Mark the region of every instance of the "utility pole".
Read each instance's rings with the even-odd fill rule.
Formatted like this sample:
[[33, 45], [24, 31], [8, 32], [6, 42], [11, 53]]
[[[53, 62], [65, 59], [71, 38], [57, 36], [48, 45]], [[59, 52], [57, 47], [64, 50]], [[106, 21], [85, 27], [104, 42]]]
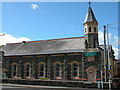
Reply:
[[[108, 64], [108, 68], [109, 82], [109, 89], [111, 89], [111, 77], [112, 79], [111, 72], [111, 64], [110, 55], [110, 51], [111, 51], [109, 47], [109, 39], [108, 26], [110, 25], [117, 24], [119, 23], [111, 23], [113, 24], [109, 24], [105, 26], [104, 24], [103, 28], [104, 26], [104, 70], [103, 68], [104, 72], [104, 78], [105, 80], [104, 81], [106, 82], [106, 62], [107, 64], [106, 55], [106, 32], [107, 34], [107, 46], [108, 50], [107, 48], [108, 53], [107, 51]], [[102, 88], [103, 88], [103, 84], [101, 83], [102, 84]], [[102, 76], [101, 75], [101, 77], [102, 77]], [[102, 80], [101, 79], [101, 81], [102, 81]]]
[[106, 26], [102, 26], [104, 27], [104, 82], [106, 82]]
[[108, 53], [108, 67], [109, 79], [109, 89], [111, 89], [111, 64], [110, 55], [109, 42], [109, 36], [108, 29], [108, 25], [106, 25], [107, 37], [107, 41]]
[[101, 87], [103, 90], [103, 72], [101, 68]]

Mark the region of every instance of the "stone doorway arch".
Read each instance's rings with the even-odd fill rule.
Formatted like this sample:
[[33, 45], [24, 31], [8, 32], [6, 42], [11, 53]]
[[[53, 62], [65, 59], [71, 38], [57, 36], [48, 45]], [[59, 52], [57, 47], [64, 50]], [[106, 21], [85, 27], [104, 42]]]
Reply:
[[8, 78], [8, 76], [7, 69], [3, 68], [2, 71], [2, 78], [4, 79]]
[[96, 80], [96, 69], [93, 67], [88, 67], [86, 70], [87, 74], [87, 78], [89, 82], [95, 82]]

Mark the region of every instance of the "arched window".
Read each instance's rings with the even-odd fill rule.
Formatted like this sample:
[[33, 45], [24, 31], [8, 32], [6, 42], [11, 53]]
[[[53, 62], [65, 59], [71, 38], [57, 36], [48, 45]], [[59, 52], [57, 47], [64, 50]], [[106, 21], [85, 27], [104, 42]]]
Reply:
[[78, 77], [78, 64], [76, 63], [75, 62], [72, 66], [72, 76], [74, 77]]
[[25, 75], [26, 77], [30, 77], [31, 75], [31, 64], [27, 63], [26, 65], [25, 63]]
[[86, 32], [86, 27], [85, 29], [85, 34]]
[[12, 64], [12, 75], [13, 77], [17, 76], [18, 66], [18, 65], [19, 64], [16, 63]]
[[26, 76], [30, 76], [30, 65], [28, 65], [30, 64], [26, 65]]
[[40, 62], [38, 65], [38, 73], [39, 77], [45, 77], [45, 63], [44, 62]]
[[75, 61], [71, 62], [71, 78], [79, 78], [79, 62]]
[[89, 32], [91, 32], [91, 27], [89, 27]]
[[98, 32], [96, 30], [96, 27], [94, 27], [94, 32]]
[[58, 63], [56, 63], [55, 66], [55, 77], [60, 77], [61, 75], [61, 71], [60, 68], [61, 70], [61, 65]]
[[44, 71], [45, 67], [44, 69], [44, 64], [40, 64], [39, 69], [40, 69], [39, 76], [42, 77], [44, 76]]

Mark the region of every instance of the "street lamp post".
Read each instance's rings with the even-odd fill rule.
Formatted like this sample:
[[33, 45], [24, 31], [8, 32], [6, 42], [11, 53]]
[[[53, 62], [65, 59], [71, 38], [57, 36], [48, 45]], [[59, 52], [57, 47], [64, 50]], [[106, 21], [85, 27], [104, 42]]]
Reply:
[[111, 64], [110, 55], [110, 51], [111, 51], [109, 47], [109, 37], [108, 26], [116, 24], [119, 24], [117, 23], [111, 23], [113, 24], [109, 24], [104, 27], [106, 27], [107, 37], [107, 41], [108, 53], [108, 68], [109, 80], [109, 89], [111, 89], [111, 77], [112, 79], [111, 72]]
[[109, 43], [109, 36], [108, 29], [108, 25], [106, 25], [107, 36], [107, 40], [108, 52], [108, 67], [109, 79], [109, 89], [111, 89], [111, 71], [110, 73], [111, 69], [111, 65], [110, 56]]
[[104, 27], [104, 80], [106, 83], [106, 26], [102, 26]]
[[104, 27], [104, 73], [105, 83], [106, 81], [106, 33], [107, 35], [107, 51], [108, 63], [108, 67], [109, 81], [109, 89], [111, 89], [111, 71], [110, 73], [111, 69], [111, 65], [110, 56], [110, 52], [109, 47], [110, 49], [109, 44], [109, 36], [108, 29], [108, 25], [102, 27]]

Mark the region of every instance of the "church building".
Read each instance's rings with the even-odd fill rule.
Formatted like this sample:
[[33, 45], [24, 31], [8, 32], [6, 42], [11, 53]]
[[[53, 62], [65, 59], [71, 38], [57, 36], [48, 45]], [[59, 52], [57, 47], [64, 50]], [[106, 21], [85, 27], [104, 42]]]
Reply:
[[[7, 78], [24, 79], [43, 79], [41, 78], [52, 80], [76, 80], [85, 81], [96, 82], [97, 80], [101, 80], [101, 75], [105, 76], [104, 75], [104, 66], [103, 68], [104, 62], [104, 47], [103, 45], [99, 45], [98, 36], [98, 23], [96, 19], [92, 9], [90, 5], [89, 5], [87, 14], [85, 20], [83, 24], [84, 28], [84, 37], [63, 38], [61, 39], [44, 40], [34, 41], [24, 41], [20, 43], [9, 43], [2, 47], [3, 52], [4, 50], [4, 55], [2, 63], [3, 73], [3, 74], [7, 76]], [[110, 59], [113, 60], [114, 58], [112, 47], [113, 46], [109, 46], [110, 50]], [[102, 73], [100, 72], [103, 71]]]

